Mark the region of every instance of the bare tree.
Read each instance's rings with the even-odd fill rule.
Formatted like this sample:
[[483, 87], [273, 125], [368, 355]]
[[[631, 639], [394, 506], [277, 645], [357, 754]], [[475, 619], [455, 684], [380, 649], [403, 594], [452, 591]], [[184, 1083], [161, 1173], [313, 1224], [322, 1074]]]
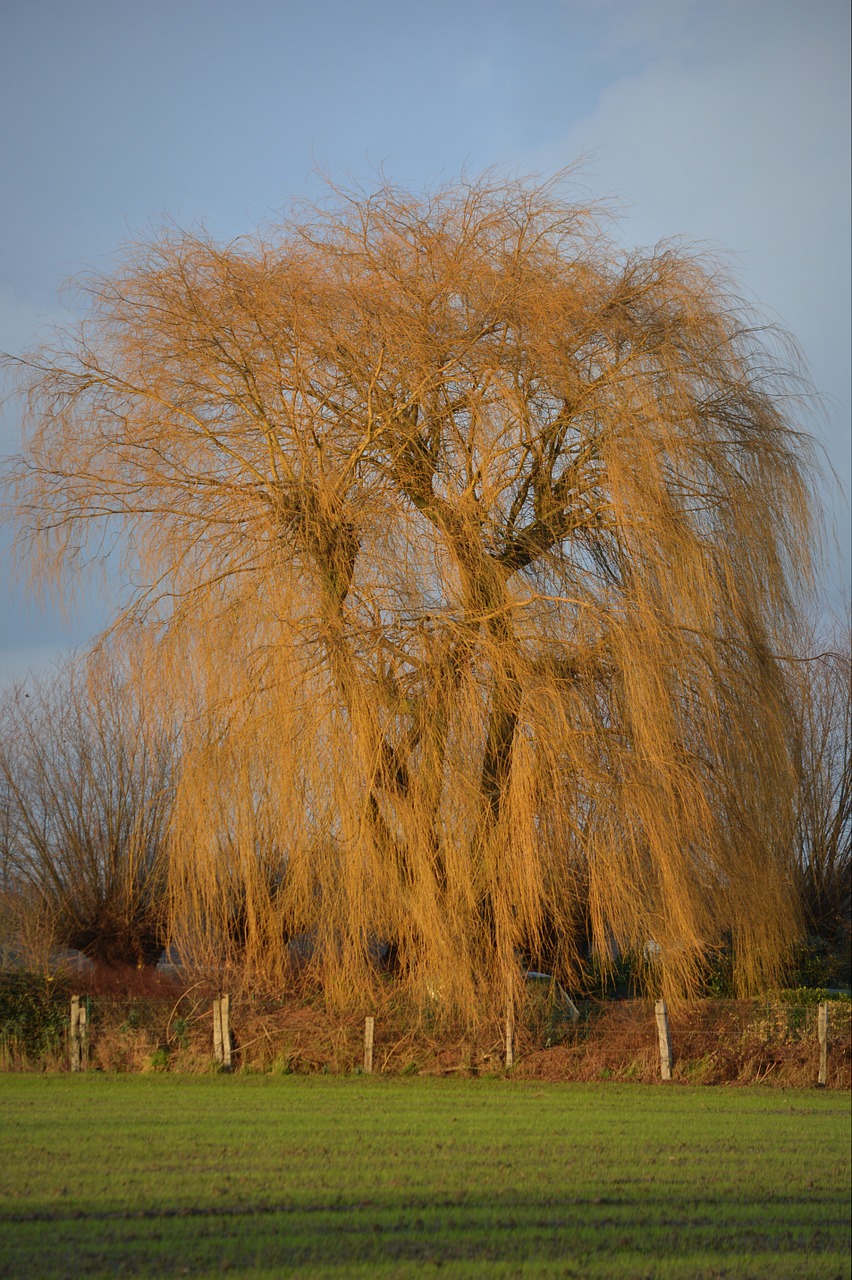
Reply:
[[166, 832], [172, 795], [173, 739], [164, 728], [145, 721], [132, 664], [121, 664], [105, 646], [90, 661], [74, 660], [53, 675], [8, 689], [0, 705], [0, 784], [4, 816], [0, 833], [4, 874], [3, 897], [24, 949], [64, 946], [78, 949], [104, 964], [152, 962], [162, 948], [166, 934]]
[[518, 951], [534, 956], [556, 937], [560, 973], [576, 974], [578, 903], [598, 952], [656, 942], [670, 994], [690, 986], [722, 931], [733, 931], [741, 985], [769, 980], [796, 931], [796, 907], [782, 868], [794, 807], [786, 681], [773, 654], [788, 646], [813, 538], [809, 486], [812, 446], [797, 424], [799, 382], [792, 352], [748, 315], [716, 264], [675, 245], [625, 253], [607, 238], [595, 209], [566, 203], [555, 188], [483, 180], [415, 196], [386, 187], [367, 198], [344, 193], [259, 235], [227, 245], [170, 229], [129, 249], [115, 274], [83, 282], [88, 311], [79, 328], [23, 362], [29, 409], [26, 446], [12, 478], [23, 547], [41, 578], [68, 571], [112, 527], [122, 532], [135, 594], [125, 617], [157, 622], [162, 669], [192, 709], [176, 803], [170, 898], [173, 927], [223, 957], [236, 904], [243, 920], [242, 961], [272, 979], [285, 963], [288, 934], [313, 930], [329, 989], [350, 998], [368, 982], [371, 938], [392, 939], [410, 982], [470, 1009], [486, 988], [515, 981]]
[[810, 659], [793, 665], [791, 672], [792, 697], [797, 710], [800, 778], [795, 845], [795, 872], [809, 941], [799, 962], [816, 971], [807, 976], [818, 985], [849, 984], [851, 931], [852, 927], [852, 643], [852, 633], [848, 629], [845, 636], [815, 652]]

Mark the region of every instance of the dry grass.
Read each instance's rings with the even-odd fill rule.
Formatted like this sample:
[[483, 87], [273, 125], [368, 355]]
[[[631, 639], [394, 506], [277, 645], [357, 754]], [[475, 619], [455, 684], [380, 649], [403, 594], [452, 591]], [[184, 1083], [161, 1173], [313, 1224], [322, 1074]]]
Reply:
[[[819, 1055], [815, 1007], [806, 1009], [783, 1005], [768, 1006], [748, 1001], [703, 1001], [682, 1009], [670, 1020], [674, 1060], [673, 1081], [686, 1084], [741, 1085], [760, 1083], [781, 1087], [807, 1087], [817, 1082]], [[582, 1044], [557, 1046], [548, 1050], [533, 1050], [518, 1063], [517, 1074], [523, 1078], [584, 1081], [605, 1080], [651, 1083], [660, 1079], [658, 1051], [652, 1005], [639, 1001], [624, 1001], [601, 1007], [592, 1029]], [[840, 1089], [852, 1088], [852, 1047], [849, 1005], [831, 1005], [834, 1020], [827, 1086]]]

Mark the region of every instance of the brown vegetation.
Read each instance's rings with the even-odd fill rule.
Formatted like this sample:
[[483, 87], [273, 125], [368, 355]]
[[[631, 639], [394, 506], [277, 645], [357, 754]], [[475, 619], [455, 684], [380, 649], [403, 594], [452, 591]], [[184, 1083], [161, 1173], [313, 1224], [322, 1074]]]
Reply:
[[576, 982], [588, 954], [645, 953], [670, 999], [695, 986], [706, 956], [730, 935], [741, 989], [771, 981], [799, 926], [788, 861], [797, 781], [788, 690], [776, 655], [790, 650], [813, 535], [808, 488], [811, 447], [800, 431], [788, 352], [748, 315], [714, 264], [676, 245], [627, 254], [605, 236], [597, 210], [564, 202], [555, 189], [481, 180], [414, 197], [386, 186], [368, 198], [343, 194], [261, 234], [221, 247], [204, 235], [167, 230], [129, 249], [116, 273], [84, 282], [88, 311], [78, 330], [26, 358], [23, 379], [30, 410], [25, 448], [12, 480], [24, 547], [42, 579], [96, 553], [104, 528], [119, 531], [136, 592], [120, 626], [144, 625], [152, 646], [146, 697], [155, 717], [181, 713], [183, 751], [171, 827], [167, 920], [185, 956], [273, 989], [287, 980], [298, 934], [331, 1000], [356, 1009], [375, 993], [374, 942], [390, 943], [401, 986], [469, 1017], [519, 982], [518, 956]]
[[[780, 1087], [815, 1086], [819, 1061], [816, 1004], [702, 999], [682, 1008], [671, 1020], [674, 1084], [729, 1085], [763, 1083]], [[165, 979], [142, 981], [134, 970], [120, 976], [101, 971], [73, 984], [75, 991], [90, 989], [88, 1067], [98, 1071], [207, 1073], [219, 1070], [213, 1056], [212, 995], [200, 985], [184, 990]], [[234, 1071], [247, 1074], [350, 1074], [361, 1070], [364, 1059], [364, 1018], [330, 1008], [320, 991], [291, 990], [273, 1001], [246, 992], [231, 998]], [[546, 1048], [541, 1028], [524, 1016], [523, 1002], [515, 1026], [513, 1078], [547, 1081], [613, 1081], [652, 1084], [660, 1081], [659, 1048], [652, 1001], [638, 1000], [583, 1003], [580, 1021], [560, 1027], [560, 1041]], [[497, 1014], [476, 1019], [453, 1018], [433, 1002], [415, 1011], [391, 983], [375, 997], [374, 1072], [391, 1075], [436, 1075], [468, 1077], [505, 1074], [505, 1025]], [[8, 1023], [0, 1035], [0, 1070], [68, 1070], [68, 1049], [62, 1035], [21, 1037]], [[848, 1001], [829, 1004], [830, 1045], [827, 1086], [848, 1089], [852, 1083], [852, 1011]], [[70, 987], [60, 978], [50, 996], [52, 1006], [66, 1021]]]

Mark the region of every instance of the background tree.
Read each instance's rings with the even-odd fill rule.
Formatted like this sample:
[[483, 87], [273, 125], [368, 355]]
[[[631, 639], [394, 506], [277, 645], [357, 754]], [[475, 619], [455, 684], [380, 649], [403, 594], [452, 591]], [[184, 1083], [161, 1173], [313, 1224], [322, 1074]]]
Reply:
[[172, 795], [173, 737], [163, 726], [155, 727], [143, 714], [133, 664], [105, 646], [88, 660], [73, 660], [52, 676], [10, 688], [0, 704], [0, 789], [3, 811], [0, 833], [5, 911], [15, 922], [19, 948], [47, 955], [52, 948], [69, 947], [83, 951], [94, 960], [108, 965], [150, 963], [157, 960], [166, 938], [166, 835]]
[[67, 572], [107, 526], [120, 528], [136, 593], [126, 616], [156, 621], [174, 692], [192, 705], [176, 801], [170, 906], [173, 928], [223, 960], [234, 943], [227, 921], [241, 918], [240, 961], [272, 981], [286, 963], [288, 934], [311, 929], [329, 989], [350, 999], [369, 982], [371, 939], [392, 939], [408, 980], [467, 1009], [548, 946], [568, 980], [579, 973], [578, 912], [598, 953], [656, 942], [669, 995], [695, 984], [705, 952], [729, 929], [742, 986], [772, 977], [796, 930], [796, 902], [782, 868], [794, 815], [787, 687], [774, 654], [788, 648], [813, 536], [809, 491], [810, 443], [798, 428], [792, 353], [750, 318], [715, 264], [675, 245], [625, 253], [606, 237], [595, 209], [564, 202], [556, 188], [482, 180], [415, 196], [386, 187], [368, 197], [332, 193], [329, 203], [230, 246], [170, 229], [129, 249], [115, 274], [83, 282], [88, 309], [79, 329], [26, 359], [27, 440], [13, 479], [23, 543], [38, 575]]
[[795, 846], [795, 871], [808, 939], [797, 955], [801, 980], [808, 985], [827, 986], [849, 985], [852, 955], [852, 753], [852, 633], [847, 629], [845, 636], [835, 636], [833, 642], [822, 648], [813, 644], [814, 657], [795, 665], [791, 675], [797, 718], [800, 775]]

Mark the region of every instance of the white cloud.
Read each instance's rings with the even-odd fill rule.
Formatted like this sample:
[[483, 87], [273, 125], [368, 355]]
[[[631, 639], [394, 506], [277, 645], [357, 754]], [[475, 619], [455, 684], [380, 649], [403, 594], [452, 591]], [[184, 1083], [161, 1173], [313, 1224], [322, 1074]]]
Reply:
[[[769, 316], [792, 330], [802, 345], [818, 390], [830, 398], [824, 437], [829, 456], [848, 493], [850, 485], [849, 430], [849, 116], [848, 9], [832, 0], [818, 0], [812, 5], [764, 0], [673, 5], [667, 0], [607, 0], [612, 20], [608, 48], [613, 60], [612, 75], [592, 111], [584, 119], [568, 121], [561, 142], [534, 155], [534, 168], [554, 170], [581, 154], [591, 155], [583, 178], [600, 193], [623, 198], [626, 213], [620, 235], [628, 243], [648, 243], [679, 234], [729, 251], [742, 284]], [[633, 50], [629, 69], [623, 51]]]
[[581, 180], [596, 194], [613, 198], [624, 216], [617, 234], [627, 244], [649, 244], [677, 235], [726, 252], [742, 288], [765, 316], [791, 330], [802, 348], [817, 390], [824, 398], [825, 414], [809, 424], [822, 442], [845, 497], [829, 484], [826, 497], [840, 540], [824, 581], [841, 615], [849, 581], [849, 497], [851, 490], [850, 384], [849, 12], [847, 2], [816, 0], [807, 5], [796, 0], [716, 0], [569, 0], [569, 4], [607, 17], [607, 27], [594, 57], [601, 72], [597, 99], [584, 117], [565, 118], [562, 139], [524, 157], [525, 168], [552, 172], [586, 155]]

